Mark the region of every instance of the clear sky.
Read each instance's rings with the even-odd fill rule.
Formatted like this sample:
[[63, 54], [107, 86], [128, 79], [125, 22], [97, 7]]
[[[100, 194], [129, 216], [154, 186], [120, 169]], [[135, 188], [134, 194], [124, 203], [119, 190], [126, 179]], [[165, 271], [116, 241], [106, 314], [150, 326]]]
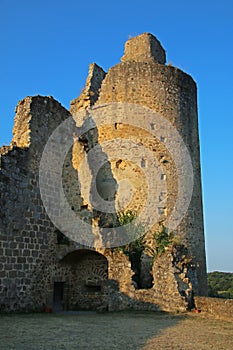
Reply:
[[204, 206], [205, 228], [208, 271], [216, 270], [233, 272], [233, 169], [233, 114], [232, 110], [233, 92], [233, 0], [197, 0], [193, 1], [181, 0], [170, 0], [164, 1], [148, 0], [142, 1], [120, 0], [113, 2], [106, 1], [52, 0], [0, 0], [0, 145], [9, 144], [12, 136], [11, 131], [13, 125], [14, 109], [19, 100], [29, 95], [51, 95], [68, 108], [70, 100], [78, 96], [85, 83], [89, 63], [95, 62], [106, 70], [120, 61], [123, 51], [124, 42], [130, 37], [146, 32], [151, 32], [159, 39], [167, 52], [167, 61], [192, 75], [198, 86], [199, 119]]

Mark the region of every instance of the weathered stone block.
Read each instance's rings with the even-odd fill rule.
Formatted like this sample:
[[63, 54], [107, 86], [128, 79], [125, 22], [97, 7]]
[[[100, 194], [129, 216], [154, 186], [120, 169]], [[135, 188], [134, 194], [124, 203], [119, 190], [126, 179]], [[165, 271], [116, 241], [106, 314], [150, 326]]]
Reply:
[[165, 51], [158, 40], [154, 36], [149, 33], [145, 33], [138, 36], [132, 38], [127, 41], [125, 45], [125, 51], [124, 55], [121, 59], [122, 62], [130, 61], [141, 62], [149, 62], [153, 60], [164, 65], [166, 61], [166, 56]]

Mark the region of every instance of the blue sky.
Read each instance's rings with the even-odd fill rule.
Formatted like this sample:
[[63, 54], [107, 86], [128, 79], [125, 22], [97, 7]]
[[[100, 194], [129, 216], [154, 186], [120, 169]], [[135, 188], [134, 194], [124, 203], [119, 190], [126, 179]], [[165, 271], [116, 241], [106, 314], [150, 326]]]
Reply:
[[168, 0], [164, 2], [152, 0], [139, 1], [135, 0], [111, 2], [107, 1], [95, 1], [81, 2], [73, 0], [39, 0], [0, 0], [0, 45], [1, 51], [0, 64], [0, 145], [9, 143], [12, 137], [11, 130], [13, 125], [14, 109], [19, 100], [29, 95], [51, 95], [68, 108], [70, 100], [78, 96], [85, 83], [89, 63], [95, 62], [106, 70], [120, 61], [123, 51], [124, 43], [128, 38], [146, 32], [151, 32], [159, 39], [167, 52], [167, 61], [192, 75], [198, 86], [199, 120], [201, 151], [206, 245], [208, 270], [233, 271], [233, 187], [232, 183], [233, 173], [233, 135], [233, 114], [232, 110], [233, 92], [233, 2], [229, 0], [215, 1], [216, 0], [176, 1]]

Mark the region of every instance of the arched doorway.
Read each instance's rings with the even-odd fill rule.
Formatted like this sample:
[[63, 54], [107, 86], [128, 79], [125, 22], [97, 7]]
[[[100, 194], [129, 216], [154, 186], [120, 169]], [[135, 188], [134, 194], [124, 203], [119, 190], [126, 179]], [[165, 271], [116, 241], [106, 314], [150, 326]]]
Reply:
[[107, 258], [103, 255], [94, 251], [86, 249], [80, 249], [69, 253], [60, 261], [59, 266], [65, 271], [67, 275], [65, 284], [60, 284], [56, 282], [54, 285], [54, 301], [57, 302], [59, 298], [63, 298], [62, 303], [65, 304], [67, 309], [72, 310], [99, 310], [103, 311], [108, 309], [108, 263]]

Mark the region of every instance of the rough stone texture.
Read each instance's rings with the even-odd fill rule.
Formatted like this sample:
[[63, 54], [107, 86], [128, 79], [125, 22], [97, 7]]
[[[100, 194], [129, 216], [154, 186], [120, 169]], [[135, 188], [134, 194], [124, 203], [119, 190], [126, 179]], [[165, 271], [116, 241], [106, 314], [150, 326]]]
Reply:
[[[160, 193], [161, 204], [158, 208], [161, 223], [165, 224], [177, 197], [177, 180], [175, 164], [162, 139], [153, 138], [150, 133], [129, 125], [111, 124], [97, 127], [93, 121], [93, 128], [74, 140], [73, 146], [67, 153], [62, 170], [62, 180], [64, 193], [72, 211], [82, 219], [91, 224], [95, 249], [75, 243], [72, 239], [68, 239], [69, 245], [58, 244], [58, 231], [49, 218], [42, 203], [39, 185], [39, 166], [42, 152], [52, 132], [64, 121], [72, 115], [51, 97], [26, 97], [17, 106], [11, 146], [3, 146], [0, 151], [0, 196], [1, 200], [0, 215], [0, 307], [2, 311], [42, 310], [46, 307], [73, 309], [118, 310], [126, 309], [161, 310], [184, 310], [188, 307], [187, 292], [192, 289], [196, 294], [205, 294], [207, 289], [202, 210], [196, 95], [196, 86], [191, 77], [176, 68], [165, 65], [165, 52], [157, 39], [150, 34], [146, 33], [127, 41], [122, 62], [110, 69], [107, 74], [94, 63], [90, 67], [87, 82], [80, 96], [71, 102], [71, 111], [78, 127], [84, 125], [93, 108], [97, 109], [112, 102], [125, 102], [148, 107], [166, 117], [180, 133], [191, 155], [194, 171], [194, 191], [188, 211], [175, 233], [180, 235], [186, 250], [168, 251], [155, 259], [152, 269], [153, 279], [153, 287], [146, 289], [137, 289], [132, 279], [134, 273], [131, 268], [131, 264], [127, 256], [115, 250], [101, 248], [101, 243], [109, 238], [101, 236], [101, 228], [117, 225], [116, 214], [103, 214], [93, 208], [94, 198], [90, 198], [90, 189], [93, 173], [93, 162], [98, 161], [89, 157], [89, 151], [106, 140], [128, 138], [135, 141], [132, 161], [121, 159], [109, 159], [108, 154], [112, 149], [102, 149], [106, 157], [106, 163], [97, 176], [97, 189], [104, 200], [115, 200], [116, 211], [128, 202], [124, 195], [126, 188], [118, 185], [122, 179], [129, 178], [134, 187], [132, 200], [127, 205], [127, 209], [141, 210], [145, 204], [147, 194], [146, 179], [143, 171], [148, 165], [146, 159], [141, 159], [140, 166], [134, 164], [138, 150], [137, 145], [143, 145], [149, 149], [165, 171], [161, 183], [166, 180], [167, 191]], [[152, 232], [160, 227], [156, 224], [147, 236], [147, 243], [150, 244]], [[60, 138], [60, 148], [64, 145], [67, 135], [63, 133]], [[88, 166], [85, 172], [79, 165], [86, 159]], [[59, 217], [59, 203], [53, 203], [55, 211]], [[146, 263], [142, 262], [144, 276], [150, 272], [146, 271]], [[44, 180], [48, 186], [52, 180], [46, 177]], [[152, 186], [159, 186], [151, 177]], [[107, 121], [108, 115], [107, 110], [103, 110]], [[56, 193], [56, 182], [53, 187]], [[190, 267], [191, 260], [194, 267]]]
[[154, 262], [153, 267], [153, 274], [154, 278], [153, 283], [154, 283], [153, 288], [157, 296], [159, 296], [162, 300], [160, 304], [163, 303], [167, 310], [171, 309], [172, 307], [175, 308], [175, 305], [182, 305], [187, 308], [186, 302], [188, 302], [188, 308], [192, 309], [192, 291], [197, 283], [196, 272], [195, 266], [193, 264], [192, 259], [188, 255], [187, 249], [184, 248], [184, 246], [172, 246], [167, 249], [164, 254], [158, 255]]
[[35, 266], [39, 267], [41, 261], [50, 249], [51, 245], [55, 243], [56, 239], [53, 234], [54, 228], [46, 213], [41, 200], [39, 186], [39, 163], [42, 151], [47, 140], [54, 129], [64, 120], [70, 115], [57, 101], [50, 97], [45, 97], [38, 96], [34, 97], [28, 97], [19, 102], [15, 118], [14, 135], [11, 147], [5, 148], [1, 152], [0, 193], [1, 200], [0, 215], [1, 219], [0, 224], [1, 267], [0, 274], [1, 278], [0, 289], [0, 301], [2, 310], [8, 311], [15, 310], [34, 309], [35, 307], [31, 295], [31, 286], [32, 272], [35, 268]]
[[[37, 266], [34, 272], [31, 287], [31, 294], [34, 304], [39, 310], [43, 304], [57, 310], [94, 310], [103, 311], [108, 309], [108, 262], [105, 256], [96, 252], [90, 250], [82, 249], [78, 250], [71, 246], [67, 251], [66, 246], [61, 246], [57, 250], [58, 255], [53, 255], [50, 251], [48, 256]], [[62, 283], [62, 294], [58, 300], [53, 300], [57, 282]]]
[[127, 41], [125, 45], [125, 51], [124, 55], [121, 59], [122, 62], [131, 61], [140, 62], [144, 62], [157, 61], [158, 63], [165, 64], [166, 62], [166, 56], [165, 51], [158, 40], [154, 36], [149, 33], [144, 33]]
[[[200, 168], [200, 162], [198, 128], [196, 85], [192, 78], [177, 68], [160, 64], [154, 59], [148, 59], [148, 54], [154, 57], [150, 42], [154, 40], [150, 35], [144, 34], [138, 37], [131, 39], [126, 43], [127, 51], [127, 60], [110, 68], [102, 83], [98, 99], [94, 106], [98, 108], [109, 103], [122, 102], [136, 104], [150, 108], [169, 120], [181, 135], [189, 151], [192, 160], [194, 175], [194, 185], [192, 199], [186, 215], [175, 232], [183, 237], [183, 241], [196, 261], [198, 285], [196, 293], [205, 295], [207, 291], [206, 264], [204, 237], [204, 233]], [[166, 181], [167, 191], [164, 195], [164, 200], [158, 210], [161, 214], [160, 220], [165, 222], [174, 206], [178, 194], [176, 168], [171, 156], [164, 146], [163, 142], [159, 141], [143, 131], [126, 125], [111, 125], [98, 128], [98, 140], [100, 144], [105, 140], [128, 137], [146, 146], [154, 153], [154, 157], [163, 165]], [[111, 165], [112, 177], [118, 181], [125, 177], [125, 173], [135, 187], [134, 197], [127, 209], [140, 210], [146, 197], [145, 180], [136, 166], [132, 167], [130, 162], [125, 161], [118, 167], [119, 163], [112, 161]], [[143, 48], [141, 58], [136, 61], [134, 56], [137, 45]], [[116, 195], [116, 203], [120, 195], [120, 191]], [[154, 231], [158, 230], [158, 226], [154, 226]], [[136, 148], [131, 154], [136, 154]], [[104, 150], [107, 155], [108, 150]]]
[[204, 297], [196, 296], [195, 299], [195, 304], [197, 309], [202, 312], [205, 312], [217, 318], [225, 319], [229, 320], [233, 320], [233, 300], [231, 299], [212, 298], [208, 297]]
[[79, 97], [71, 101], [71, 105], [70, 110], [73, 116], [75, 113], [81, 109], [84, 109], [92, 106], [97, 100], [99, 96], [99, 91], [101, 87], [102, 82], [106, 74], [102, 68], [97, 65], [98, 64], [92, 63], [94, 64], [90, 64], [89, 69], [88, 76], [86, 82], [86, 84]]

